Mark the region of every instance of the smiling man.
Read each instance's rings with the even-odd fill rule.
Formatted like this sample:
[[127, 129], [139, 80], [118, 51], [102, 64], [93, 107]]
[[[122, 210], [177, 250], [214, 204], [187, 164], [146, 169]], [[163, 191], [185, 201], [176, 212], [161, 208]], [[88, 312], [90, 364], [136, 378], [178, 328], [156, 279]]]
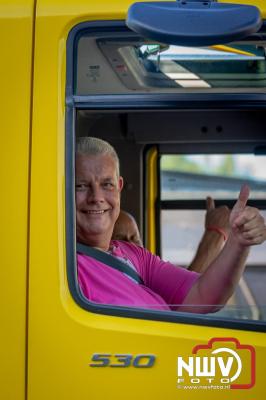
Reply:
[[[84, 296], [91, 301], [104, 304], [129, 306], [163, 310], [174, 310], [203, 313], [215, 311], [223, 306], [232, 294], [243, 272], [250, 246], [262, 243], [266, 238], [266, 228], [264, 220], [257, 209], [246, 206], [249, 195], [249, 188], [245, 185], [241, 190], [238, 199], [230, 214], [230, 228], [228, 240], [217, 258], [209, 265], [208, 269], [201, 274], [178, 267], [162, 260], [145, 249], [132, 243], [116, 240], [111, 240], [114, 226], [120, 211], [120, 196], [123, 185], [123, 180], [119, 172], [119, 161], [115, 150], [106, 142], [96, 138], [86, 138], [78, 139], [76, 150], [76, 208], [77, 238], [78, 242], [110, 254], [116, 259], [125, 264], [137, 273], [141, 279], [140, 283], [127, 274], [116, 269], [81, 252], [77, 255], [79, 285]], [[196, 266], [200, 262], [197, 254], [193, 262]], [[218, 233], [212, 232], [212, 236]]]
[[[111, 235], [112, 236], [114, 225], [119, 215], [120, 209], [120, 195], [123, 185], [123, 179], [119, 175], [119, 162], [115, 152], [110, 148], [108, 153], [105, 146], [98, 141], [94, 141], [94, 145], [98, 143], [98, 147], [94, 151], [96, 154], [77, 154], [76, 161], [76, 206], [77, 234], [78, 240], [104, 251], [109, 248]], [[101, 156], [96, 151], [104, 152]]]

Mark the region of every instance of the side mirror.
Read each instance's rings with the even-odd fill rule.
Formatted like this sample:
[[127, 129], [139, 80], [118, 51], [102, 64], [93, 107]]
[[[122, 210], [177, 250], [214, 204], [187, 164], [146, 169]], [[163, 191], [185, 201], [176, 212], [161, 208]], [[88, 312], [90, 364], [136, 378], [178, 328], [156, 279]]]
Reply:
[[178, 0], [175, 2], [139, 2], [135, 3], [129, 8], [126, 23], [129, 28], [144, 37], [160, 42], [168, 44], [186, 46], [207, 46], [219, 44], [229, 43], [233, 41], [240, 40], [256, 32], [260, 29], [262, 22], [259, 9], [255, 6], [236, 4], [222, 3], [218, 3], [211, 0]]

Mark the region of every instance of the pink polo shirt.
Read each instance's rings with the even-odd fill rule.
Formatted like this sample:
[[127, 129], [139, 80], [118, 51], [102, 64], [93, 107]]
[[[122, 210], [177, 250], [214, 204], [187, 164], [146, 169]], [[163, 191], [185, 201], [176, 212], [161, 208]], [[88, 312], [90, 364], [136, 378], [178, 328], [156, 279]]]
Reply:
[[92, 302], [103, 304], [146, 308], [151, 309], [167, 310], [174, 309], [176, 305], [180, 305], [199, 276], [196, 272], [189, 271], [184, 268], [175, 266], [169, 262], [165, 262], [145, 249], [134, 244], [122, 241], [112, 241], [110, 245], [114, 246], [113, 255], [124, 259], [133, 266], [144, 281], [144, 285], [137, 283], [123, 273], [88, 256], [81, 254], [77, 254], [78, 270], [78, 279], [81, 291], [86, 298]]

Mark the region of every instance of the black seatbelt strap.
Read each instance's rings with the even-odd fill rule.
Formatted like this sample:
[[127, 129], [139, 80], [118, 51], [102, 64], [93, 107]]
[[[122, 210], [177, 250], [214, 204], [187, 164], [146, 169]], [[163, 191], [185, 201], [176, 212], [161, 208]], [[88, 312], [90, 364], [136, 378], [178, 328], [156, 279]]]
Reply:
[[124, 273], [135, 280], [136, 282], [140, 284], [144, 284], [143, 280], [142, 279], [135, 270], [128, 265], [124, 262], [118, 259], [110, 254], [104, 252], [98, 249], [91, 247], [85, 245], [80, 243], [77, 243], [76, 248], [78, 253], [81, 253], [91, 257], [119, 271]]

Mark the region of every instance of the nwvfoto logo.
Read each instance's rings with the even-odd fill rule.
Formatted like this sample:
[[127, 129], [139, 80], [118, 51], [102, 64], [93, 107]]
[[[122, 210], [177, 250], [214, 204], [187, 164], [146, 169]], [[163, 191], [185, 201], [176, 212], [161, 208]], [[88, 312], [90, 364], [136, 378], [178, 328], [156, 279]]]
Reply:
[[207, 388], [216, 388], [217, 384], [221, 389], [226, 387], [232, 389], [249, 389], [255, 385], [255, 350], [253, 346], [249, 345], [241, 345], [237, 339], [233, 338], [212, 338], [206, 345], [198, 345], [193, 348], [190, 356], [186, 357], [178, 356], [177, 361], [177, 383], [185, 388], [192, 388], [191, 386], [185, 387], [187, 385], [194, 385], [193, 388]]

